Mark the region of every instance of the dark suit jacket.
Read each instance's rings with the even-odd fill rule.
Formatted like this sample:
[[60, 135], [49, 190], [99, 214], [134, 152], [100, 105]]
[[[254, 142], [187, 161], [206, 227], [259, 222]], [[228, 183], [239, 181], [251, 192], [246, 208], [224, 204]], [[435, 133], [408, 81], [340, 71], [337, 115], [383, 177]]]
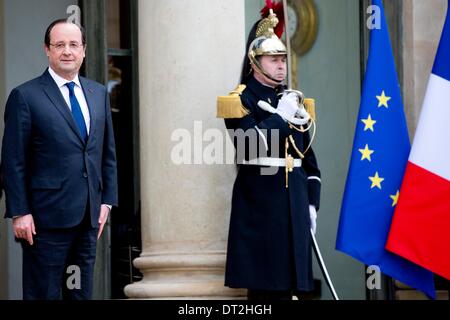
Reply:
[[59, 89], [47, 70], [39, 77], [23, 84], [12, 91], [8, 99], [5, 112], [5, 129], [2, 148], [2, 165], [6, 199], [6, 218], [31, 213], [37, 228], [66, 228], [75, 226], [81, 222], [85, 212], [90, 212], [92, 227], [98, 227], [98, 220], [101, 204], [117, 205], [117, 180], [115, 146], [108, 94], [105, 86], [80, 76], [80, 80], [90, 113], [90, 132], [86, 143], [82, 140], [79, 130]]

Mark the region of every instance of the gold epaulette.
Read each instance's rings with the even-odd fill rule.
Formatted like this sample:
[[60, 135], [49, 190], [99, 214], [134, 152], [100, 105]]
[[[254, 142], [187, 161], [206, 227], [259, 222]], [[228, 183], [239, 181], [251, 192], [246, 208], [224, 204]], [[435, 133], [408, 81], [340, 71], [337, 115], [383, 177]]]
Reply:
[[315, 104], [315, 99], [309, 98], [305, 98], [304, 101], [304, 105], [307, 112], [308, 112], [312, 119], [316, 121]]
[[250, 113], [242, 104], [240, 96], [247, 86], [240, 84], [236, 89], [232, 91], [226, 96], [219, 96], [217, 99], [217, 117], [226, 119], [233, 118], [242, 118]]

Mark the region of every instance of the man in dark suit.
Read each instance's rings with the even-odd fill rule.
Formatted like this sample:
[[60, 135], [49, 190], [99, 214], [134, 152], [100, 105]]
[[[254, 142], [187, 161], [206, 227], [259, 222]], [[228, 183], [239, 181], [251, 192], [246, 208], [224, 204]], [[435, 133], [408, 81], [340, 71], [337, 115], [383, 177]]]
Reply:
[[2, 150], [2, 167], [6, 199], [6, 217], [13, 219], [14, 234], [21, 242], [23, 250], [23, 299], [90, 299], [92, 295], [94, 266], [97, 240], [100, 236], [112, 206], [117, 205], [117, 181], [115, 147], [108, 94], [105, 86], [77, 75], [85, 57], [85, 33], [79, 26], [62, 19], [54, 22], [48, 27], [45, 36], [45, 51], [49, 61], [49, 68], [39, 77], [23, 84], [13, 90], [8, 99], [5, 112], [5, 128]]

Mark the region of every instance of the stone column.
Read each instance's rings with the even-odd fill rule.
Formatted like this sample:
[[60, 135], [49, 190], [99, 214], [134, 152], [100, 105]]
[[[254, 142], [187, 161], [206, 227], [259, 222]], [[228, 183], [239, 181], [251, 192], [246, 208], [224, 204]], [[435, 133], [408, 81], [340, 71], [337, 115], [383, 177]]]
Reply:
[[[208, 298], [229, 298], [243, 296], [245, 292], [224, 287], [224, 269], [232, 186], [235, 175], [234, 165], [206, 165], [198, 156], [209, 142], [202, 142], [202, 133], [209, 128], [218, 128], [224, 132], [223, 121], [215, 118], [217, 96], [226, 94], [236, 86], [245, 49], [245, 33], [244, 0], [200, 0], [187, 2], [174, 0], [162, 1], [139, 0], [139, 62], [140, 84], [140, 131], [142, 222], [142, 255], [133, 262], [144, 275], [143, 281], [125, 287], [127, 297], [147, 299]], [[178, 129], [190, 134], [189, 149], [193, 159], [192, 164], [176, 165], [171, 158], [172, 149], [180, 141], [172, 141], [172, 135]]]
[[447, 0], [442, 0], [424, 1], [418, 0], [404, 0], [403, 5], [403, 55], [404, 65], [403, 69], [404, 87], [404, 102], [408, 123], [408, 127], [412, 137], [416, 128], [429, 78], [436, 52], [442, 30], [447, 6]]

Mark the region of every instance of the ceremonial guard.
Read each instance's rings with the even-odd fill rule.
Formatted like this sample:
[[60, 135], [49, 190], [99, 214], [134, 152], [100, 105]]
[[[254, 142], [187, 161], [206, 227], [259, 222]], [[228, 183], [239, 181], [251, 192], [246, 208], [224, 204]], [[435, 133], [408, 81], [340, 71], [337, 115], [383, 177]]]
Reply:
[[250, 33], [240, 86], [228, 96], [218, 98], [218, 118], [225, 118], [225, 124], [236, 147], [238, 172], [233, 191], [226, 266], [225, 285], [232, 288], [248, 288], [248, 299], [291, 299], [293, 294], [313, 290], [312, 257], [310, 227], [315, 232], [316, 212], [319, 208], [321, 179], [317, 161], [311, 146], [315, 124], [313, 119], [304, 107], [305, 101], [300, 91], [287, 90], [284, 84], [287, 74], [287, 49], [274, 30], [278, 22], [277, 16], [270, 7], [265, 7], [265, 16], [254, 27]]

